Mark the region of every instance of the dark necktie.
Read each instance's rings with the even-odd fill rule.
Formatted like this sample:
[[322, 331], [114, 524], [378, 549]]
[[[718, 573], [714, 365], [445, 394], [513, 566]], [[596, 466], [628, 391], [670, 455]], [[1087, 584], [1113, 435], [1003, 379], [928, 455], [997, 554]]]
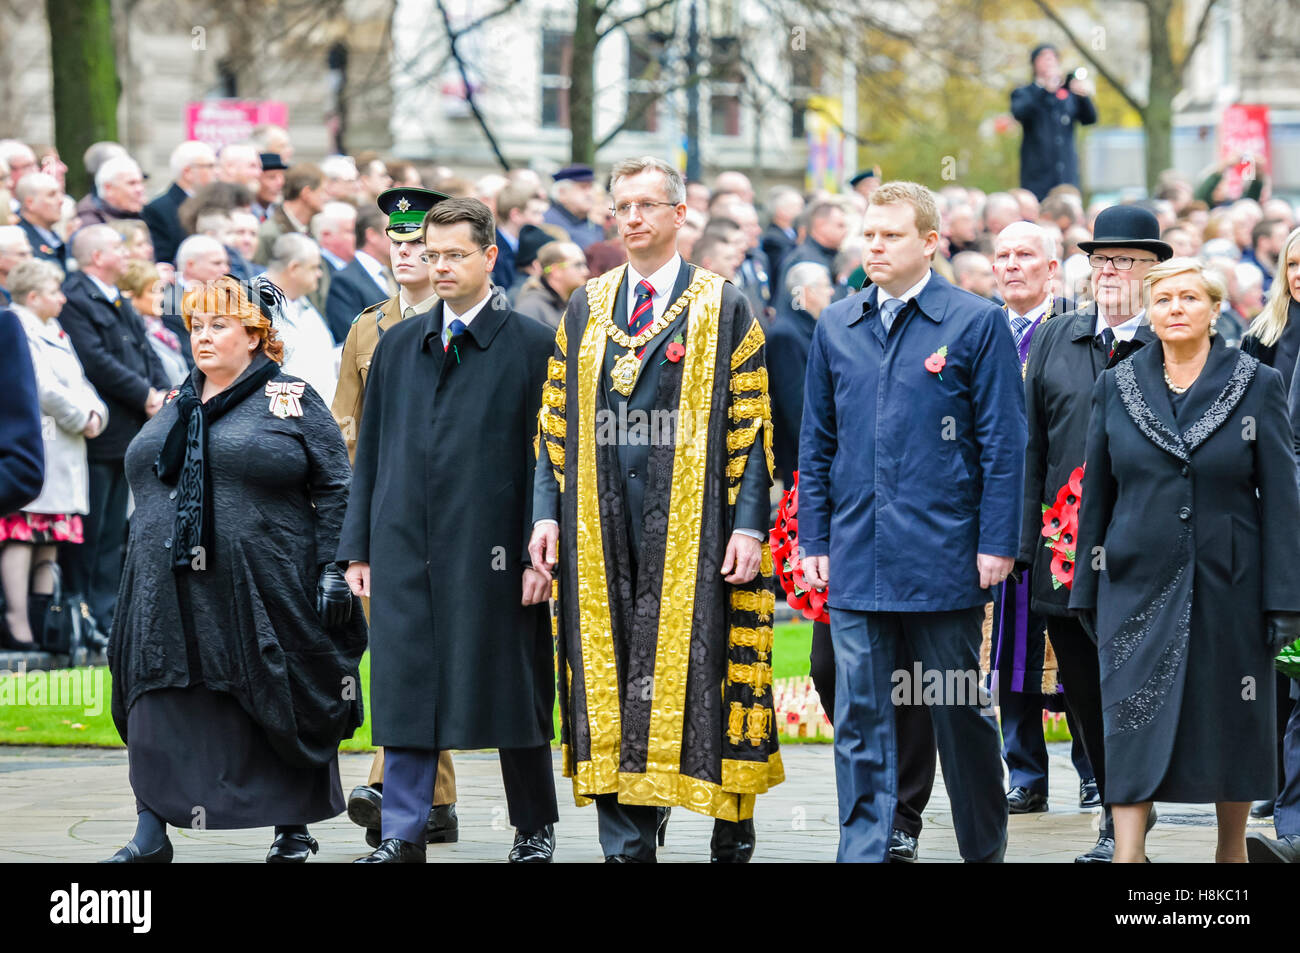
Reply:
[[446, 334], [446, 339], [444, 343], [444, 352], [446, 352], [451, 345], [452, 341], [466, 330], [466, 326], [464, 322], [459, 319], [453, 319], [449, 325]]
[[[654, 290], [648, 280], [642, 279], [637, 286], [637, 296], [635, 300], [634, 307], [629, 323], [629, 335], [634, 338], [654, 321], [652, 302]], [[637, 352], [637, 357], [641, 359], [646, 348], [642, 346]]]
[[1109, 327], [1105, 327], [1097, 336], [1101, 343], [1102, 348], [1108, 359], [1114, 354], [1115, 346], [1115, 336], [1113, 330]]

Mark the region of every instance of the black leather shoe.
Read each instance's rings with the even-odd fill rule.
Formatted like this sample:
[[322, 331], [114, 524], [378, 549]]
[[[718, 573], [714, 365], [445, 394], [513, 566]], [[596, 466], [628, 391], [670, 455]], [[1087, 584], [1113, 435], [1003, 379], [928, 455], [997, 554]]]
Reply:
[[1093, 848], [1075, 858], [1075, 863], [1109, 863], [1113, 862], [1115, 842], [1113, 837], [1103, 833], [1098, 839]]
[[1276, 840], [1268, 838], [1258, 832], [1249, 832], [1246, 838], [1248, 863], [1300, 863], [1300, 835], [1289, 835], [1280, 837]]
[[307, 833], [293, 832], [280, 834], [275, 837], [266, 857], [266, 863], [305, 863], [309, 856], [318, 851], [318, 842]]
[[426, 844], [446, 844], [458, 842], [458, 819], [454, 803], [447, 805], [436, 805], [432, 807], [426, 828]]
[[390, 838], [382, 841], [379, 847], [371, 854], [357, 859], [354, 863], [426, 863], [426, 845], [410, 843], [396, 838]]
[[715, 819], [714, 831], [711, 839], [711, 852], [710, 861], [714, 863], [749, 863], [754, 851], [756, 842], [754, 823], [752, 818], [737, 822], [732, 822]]
[[1035, 793], [1022, 786], [1015, 786], [1007, 794], [1008, 809], [1010, 814], [1026, 814], [1044, 812], [1048, 811], [1048, 800], [1046, 795]]
[[353, 789], [348, 798], [347, 805], [347, 815], [352, 822], [368, 830], [376, 830], [381, 829], [382, 789], [371, 785], [360, 785]]
[[665, 845], [667, 824], [671, 813], [671, 807], [656, 807], [657, 815], [657, 823], [656, 827], [657, 835], [657, 844], [661, 847]]
[[656, 862], [653, 858], [648, 860], [637, 858], [630, 855], [619, 854], [607, 856], [604, 861], [607, 864], [629, 864], [652, 863]]
[[918, 838], [895, 828], [891, 834], [888, 850], [888, 862], [915, 863], [918, 856]]
[[109, 858], [99, 863], [139, 863], [162, 864], [171, 863], [174, 855], [173, 846], [169, 838], [165, 836], [162, 845], [154, 850], [143, 854], [133, 841], [128, 841], [126, 845]]
[[1253, 803], [1249, 813], [1251, 818], [1261, 819], [1265, 819], [1273, 816], [1275, 808], [1275, 799], [1257, 801]]
[[508, 857], [508, 863], [552, 863], [555, 839], [553, 825], [548, 824], [540, 830], [531, 834], [516, 830], [514, 843]]
[[366, 844], [373, 849], [379, 847], [382, 840], [380, 829], [371, 828], [366, 830], [365, 835]]
[[1097, 808], [1102, 806], [1102, 801], [1095, 778], [1081, 780], [1079, 790], [1079, 805], [1081, 809]]

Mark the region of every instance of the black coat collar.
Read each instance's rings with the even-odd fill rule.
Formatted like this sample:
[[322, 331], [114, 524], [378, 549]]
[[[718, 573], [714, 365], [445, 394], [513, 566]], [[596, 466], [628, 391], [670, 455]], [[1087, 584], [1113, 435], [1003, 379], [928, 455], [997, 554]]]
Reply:
[[[498, 288], [494, 287], [490, 298], [469, 324], [465, 331], [482, 350], [487, 349], [513, 310], [505, 294]], [[440, 300], [425, 314], [422, 346], [428, 348], [432, 339], [441, 342], [444, 314], [444, 302]]]
[[1164, 380], [1164, 349], [1157, 344], [1143, 348], [1115, 367], [1116, 383], [1125, 409], [1143, 434], [1154, 443], [1180, 459], [1187, 461], [1191, 453], [1225, 422], [1253, 379], [1258, 362], [1235, 348], [1226, 347], [1221, 336], [1214, 336], [1205, 366], [1187, 394], [1180, 415], [1182, 424], [1174, 418], [1169, 390]]

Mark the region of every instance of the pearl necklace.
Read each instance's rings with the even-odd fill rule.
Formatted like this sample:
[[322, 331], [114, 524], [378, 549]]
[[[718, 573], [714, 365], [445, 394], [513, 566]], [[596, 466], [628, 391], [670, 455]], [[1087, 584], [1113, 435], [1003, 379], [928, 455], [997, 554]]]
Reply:
[[1163, 371], [1164, 379], [1167, 386], [1172, 393], [1181, 395], [1187, 391], [1193, 385], [1190, 383], [1185, 386], [1180, 387], [1175, 385], [1168, 372], [1167, 365], [1165, 365]]

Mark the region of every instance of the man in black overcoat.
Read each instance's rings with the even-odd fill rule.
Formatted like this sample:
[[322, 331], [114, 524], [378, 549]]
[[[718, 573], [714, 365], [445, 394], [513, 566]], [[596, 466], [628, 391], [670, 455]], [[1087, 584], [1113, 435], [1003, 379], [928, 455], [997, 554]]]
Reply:
[[1074, 138], [1075, 126], [1096, 124], [1098, 115], [1091, 98], [1093, 91], [1087, 80], [1074, 76], [1062, 77], [1056, 48], [1044, 43], [1031, 52], [1034, 81], [1014, 90], [1011, 96], [1011, 111], [1023, 128], [1020, 183], [1041, 201], [1053, 187], [1063, 183], [1079, 185], [1078, 162]]
[[147, 420], [161, 409], [170, 379], [148, 341], [143, 320], [114, 284], [127, 263], [122, 238], [108, 225], [91, 225], [80, 230], [73, 238], [73, 256], [80, 267], [61, 286], [67, 299], [58, 320], [68, 335], [89, 380], [108, 406], [109, 419], [102, 433], [87, 442], [90, 511], [84, 521], [84, 545], [69, 547], [66, 566], [73, 588], [81, 592], [102, 629], [110, 630], [122, 570], [127, 524], [128, 488], [124, 467], [126, 448]]
[[370, 596], [372, 737], [386, 754], [381, 844], [364, 862], [421, 862], [440, 750], [499, 748], [511, 823], [517, 829], [510, 862], [550, 862], [558, 817], [550, 748], [555, 685], [546, 578], [527, 562], [535, 452], [533, 441], [552, 342], [550, 328], [514, 311], [489, 280], [496, 253], [492, 213], [477, 199], [449, 199], [434, 206], [424, 220], [426, 252], [439, 305], [390, 328], [374, 351], [357, 445], [351, 496], [337, 556], [356, 595]]
[[[1096, 219], [1093, 241], [1079, 244], [1092, 263], [1093, 304], [1044, 322], [1034, 334], [1025, 372], [1028, 435], [1020, 551], [1017, 564], [1028, 573], [1031, 612], [1045, 616], [1047, 633], [1056, 654], [1066, 702], [1082, 734], [1084, 747], [1104, 803], [1106, 771], [1097, 645], [1068, 610], [1074, 565], [1058, 559], [1043, 534], [1045, 506], [1054, 507], [1064, 488], [1068, 502], [1072, 474], [1084, 464], [1093, 387], [1101, 372], [1156, 339], [1144, 312], [1141, 282], [1154, 263], [1171, 258], [1172, 248], [1159, 238], [1159, 225], [1152, 212], [1132, 206], [1116, 206], [1102, 211]], [[1110, 812], [1107, 807], [1097, 844], [1076, 860], [1085, 863], [1109, 863], [1114, 856], [1114, 840]]]

